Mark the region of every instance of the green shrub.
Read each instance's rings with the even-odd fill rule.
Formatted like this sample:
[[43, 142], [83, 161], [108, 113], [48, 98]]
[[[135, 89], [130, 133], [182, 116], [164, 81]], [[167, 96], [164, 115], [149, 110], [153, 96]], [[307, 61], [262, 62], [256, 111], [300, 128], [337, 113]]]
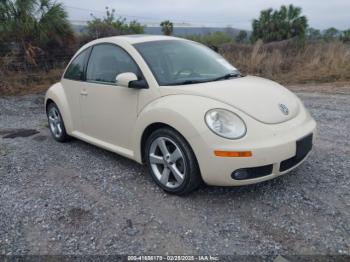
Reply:
[[223, 44], [234, 42], [234, 39], [226, 33], [218, 31], [218, 32], [211, 33], [204, 35], [191, 35], [184, 37], [187, 39], [202, 43], [208, 46], [214, 47], [218, 48], [219, 47]]
[[90, 21], [88, 21], [86, 32], [90, 39], [94, 39], [111, 36], [127, 34], [140, 34], [144, 33], [145, 26], [141, 25], [141, 24], [134, 20], [130, 22], [126, 22], [126, 18], [118, 17], [116, 16], [115, 9], [112, 9], [111, 12], [107, 6], [106, 9], [106, 16], [101, 19], [96, 17], [92, 14], [91, 15], [93, 19]]

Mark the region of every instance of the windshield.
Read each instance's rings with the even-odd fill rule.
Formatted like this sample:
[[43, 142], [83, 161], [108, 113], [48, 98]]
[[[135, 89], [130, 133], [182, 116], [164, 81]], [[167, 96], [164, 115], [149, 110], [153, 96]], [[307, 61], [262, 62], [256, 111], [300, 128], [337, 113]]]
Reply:
[[236, 68], [229, 63], [221, 56], [207, 47], [203, 45], [194, 42], [181, 40], [164, 40], [160, 41], [153, 41], [134, 44], [135, 47], [147, 63], [154, 75], [159, 85], [179, 85], [200, 83], [212, 81], [216, 81], [226, 79], [233, 77], [239, 77], [240, 75]]

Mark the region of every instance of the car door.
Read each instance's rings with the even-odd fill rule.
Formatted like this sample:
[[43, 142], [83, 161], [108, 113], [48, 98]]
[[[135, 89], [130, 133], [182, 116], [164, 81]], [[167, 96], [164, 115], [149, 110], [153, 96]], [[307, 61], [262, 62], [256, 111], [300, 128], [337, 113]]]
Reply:
[[86, 83], [82, 91], [81, 102], [81, 107], [83, 126], [83, 133], [93, 139], [99, 144], [122, 154], [131, 155], [130, 146], [130, 135], [137, 117], [137, 107], [139, 90], [135, 89], [118, 86], [115, 81], [117, 74], [128, 72], [134, 72], [139, 78], [143, 78], [141, 72], [137, 65], [131, 57], [125, 50], [118, 46], [113, 44], [98, 44], [93, 47], [91, 52], [86, 71]]
[[66, 97], [69, 109], [71, 116], [73, 127], [72, 125], [73, 131], [81, 131], [82, 127], [81, 117], [80, 102], [80, 97], [81, 91], [83, 87], [85, 79], [84, 78], [84, 72], [87, 60], [91, 48], [87, 48], [79, 53], [71, 62], [68, 67], [61, 81]]

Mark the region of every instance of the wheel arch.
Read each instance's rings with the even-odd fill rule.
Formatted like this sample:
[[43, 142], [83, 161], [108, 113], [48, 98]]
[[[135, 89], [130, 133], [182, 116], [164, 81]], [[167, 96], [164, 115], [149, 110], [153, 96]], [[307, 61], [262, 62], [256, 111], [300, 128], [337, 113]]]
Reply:
[[[145, 145], [148, 138], [155, 130], [162, 128], [168, 128], [172, 129], [177, 132], [180, 133], [180, 132], [171, 126], [167, 124], [160, 122], [156, 122], [148, 125], [143, 132], [141, 138], [140, 145], [140, 149], [141, 159], [142, 163], [145, 163]], [[189, 142], [185, 139], [187, 143]]]
[[[154, 131], [160, 128], [166, 127], [171, 129], [175, 131], [181, 135], [192, 149], [195, 154], [196, 152], [192, 143], [191, 139], [199, 134], [195, 128], [191, 126], [189, 121], [184, 118], [180, 116], [178, 112], [164, 112], [163, 110], [164, 117], [160, 116], [152, 119], [153, 113], [143, 115], [143, 120], [137, 123], [133, 136], [132, 141], [132, 145], [134, 153], [134, 160], [140, 163], [144, 163], [144, 149], [145, 143], [150, 134]], [[172, 115], [173, 120], [175, 115], [178, 115], [178, 121], [169, 121], [168, 116]]]
[[208, 131], [203, 119], [208, 105], [205, 98], [199, 98], [195, 100], [198, 102], [193, 108], [193, 96], [187, 95], [169, 95], [155, 100], [144, 108], [139, 114], [135, 124], [131, 138], [131, 147], [134, 153], [134, 160], [140, 163], [144, 163], [143, 155], [144, 143], [150, 133], [156, 129], [162, 127], [168, 127], [174, 130], [181, 135], [192, 149], [197, 159], [198, 145], [202, 133]]
[[56, 83], [50, 87], [46, 93], [45, 98], [45, 109], [47, 112], [47, 108], [50, 103], [55, 103], [58, 108], [60, 112], [64, 122], [67, 133], [70, 134], [72, 131], [73, 124], [72, 121], [69, 111], [69, 105], [67, 100], [66, 95], [61, 84], [62, 83]]
[[56, 104], [51, 98], [48, 98], [45, 103], [45, 108], [47, 113], [48, 109], [49, 104], [53, 103]]
[[168, 128], [174, 131], [180, 135], [188, 145], [190, 149], [193, 153], [195, 161], [199, 171], [200, 176], [201, 176], [201, 172], [197, 157], [191, 144], [186, 138], [186, 137], [181, 134], [177, 129], [168, 124], [160, 122], [154, 122], [156, 123], [149, 124], [145, 129], [142, 134], [140, 147], [141, 161], [144, 165], [145, 161], [145, 150], [146, 142], [149, 136], [156, 130], [162, 128]]

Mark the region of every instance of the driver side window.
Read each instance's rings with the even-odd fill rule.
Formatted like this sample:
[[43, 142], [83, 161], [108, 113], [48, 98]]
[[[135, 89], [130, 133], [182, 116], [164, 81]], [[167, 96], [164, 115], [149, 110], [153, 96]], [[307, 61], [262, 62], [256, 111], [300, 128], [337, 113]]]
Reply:
[[140, 79], [141, 73], [138, 67], [134, 61], [126, 51], [119, 47], [111, 44], [100, 44], [93, 47], [87, 67], [86, 78], [87, 81], [96, 82], [111, 83], [115, 83], [116, 76], [122, 73], [129, 72], [135, 73]]

